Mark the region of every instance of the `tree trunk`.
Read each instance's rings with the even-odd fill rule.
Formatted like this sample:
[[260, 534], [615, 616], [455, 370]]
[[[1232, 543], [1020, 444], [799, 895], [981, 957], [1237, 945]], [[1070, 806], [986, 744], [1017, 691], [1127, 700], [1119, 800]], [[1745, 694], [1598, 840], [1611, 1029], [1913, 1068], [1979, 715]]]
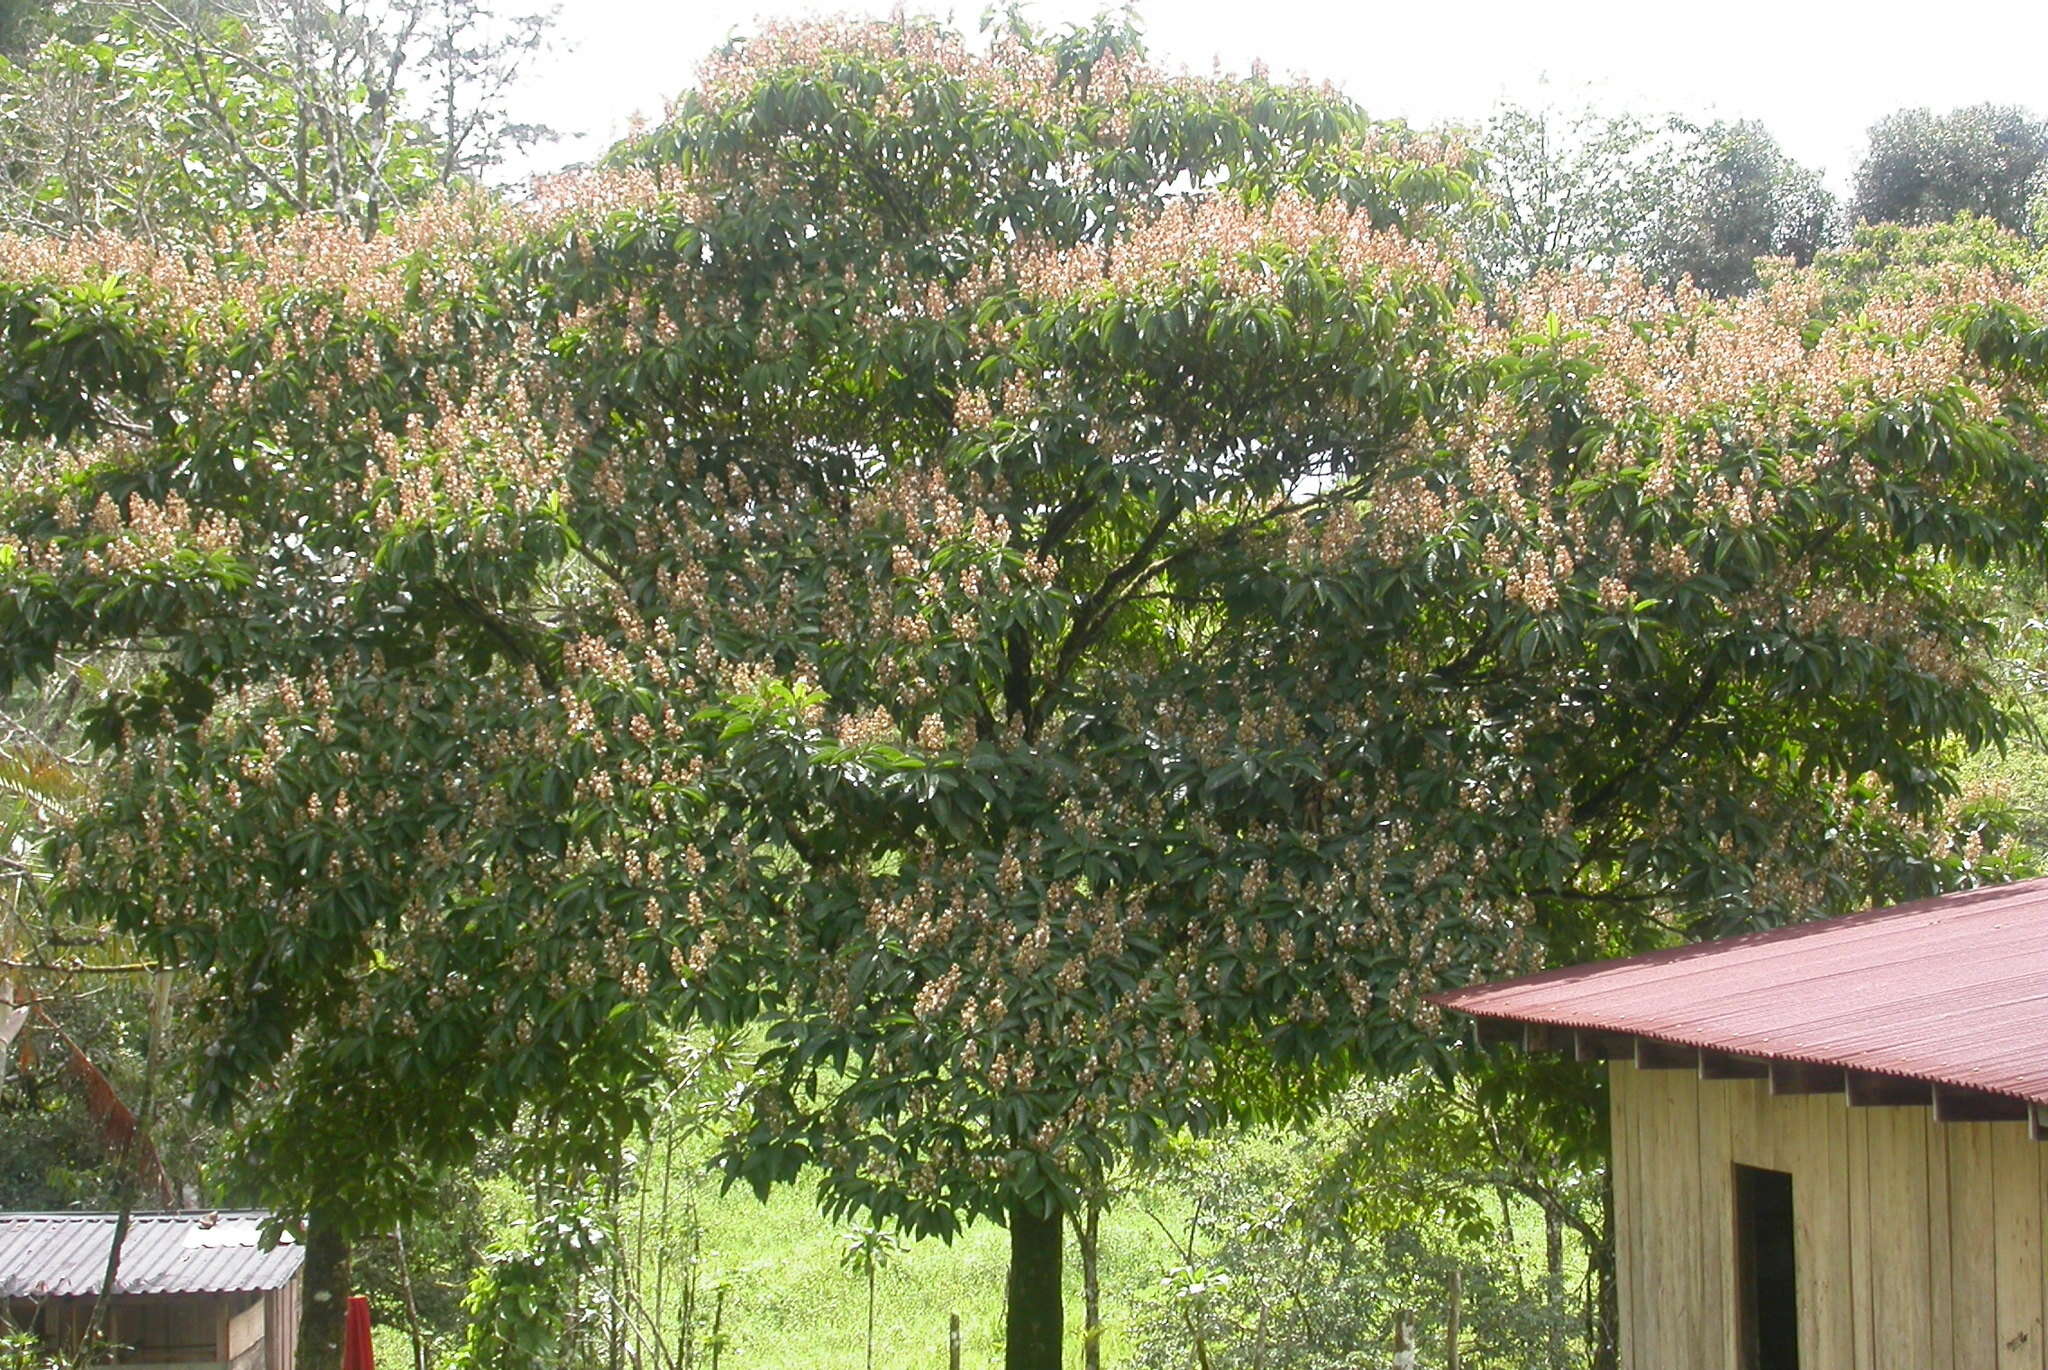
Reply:
[[1009, 1228], [1011, 1251], [1007, 1290], [1005, 1370], [1061, 1370], [1063, 1334], [1062, 1277], [1063, 1237], [1060, 1215], [1041, 1216], [1018, 1204], [1011, 1209]]
[[1545, 1296], [1548, 1313], [1547, 1347], [1550, 1370], [1565, 1370], [1566, 1306], [1564, 1279], [1564, 1234], [1562, 1222], [1554, 1212], [1545, 1210]]
[[1525, 1277], [1520, 1245], [1516, 1235], [1512, 1203], [1513, 1197], [1508, 1189], [1496, 1185], [1496, 1196], [1500, 1211], [1500, 1222], [1499, 1235], [1503, 1252], [1507, 1256], [1517, 1284], [1524, 1284]]
[[302, 1288], [302, 1306], [296, 1361], [297, 1370], [340, 1370], [347, 1303], [352, 1284], [349, 1242], [332, 1223], [315, 1214], [309, 1216]]
[[1416, 1370], [1417, 1350], [1415, 1346], [1414, 1322], [1412, 1311], [1406, 1307], [1396, 1310], [1393, 1328], [1393, 1370]]

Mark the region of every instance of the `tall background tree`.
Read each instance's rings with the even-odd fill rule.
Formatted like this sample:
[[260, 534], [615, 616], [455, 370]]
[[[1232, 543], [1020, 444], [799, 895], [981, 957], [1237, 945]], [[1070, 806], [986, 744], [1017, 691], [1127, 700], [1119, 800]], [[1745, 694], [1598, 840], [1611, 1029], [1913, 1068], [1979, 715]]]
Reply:
[[1784, 257], [1803, 267], [1834, 240], [1838, 205], [1817, 174], [1786, 155], [1766, 128], [1752, 120], [1687, 127], [1678, 176], [1666, 188], [1660, 228], [1643, 249], [1644, 265], [1667, 282], [1686, 279], [1714, 295], [1739, 294], [1757, 284], [1759, 259]]
[[1896, 111], [1871, 127], [1869, 149], [1857, 172], [1851, 212], [1856, 221], [1928, 225], [1966, 213], [1989, 218], [2014, 231], [2029, 227], [2031, 203], [2046, 188], [2042, 173], [2048, 165], [2048, 124], [2017, 106], [1980, 104], [1938, 115], [1926, 108]]
[[1546, 272], [1607, 269], [1623, 262], [1644, 262], [1657, 240], [1684, 157], [1669, 125], [1633, 114], [1605, 112], [1588, 106], [1573, 109], [1505, 104], [1475, 133], [1475, 146], [1485, 155], [1484, 182], [1489, 202], [1473, 227], [1474, 254], [1489, 280], [1514, 284]]
[[0, 175], [0, 215], [14, 232], [114, 233], [159, 243], [203, 243], [250, 225], [329, 217], [370, 235], [395, 211], [485, 176], [506, 157], [551, 136], [549, 129], [512, 119], [505, 100], [513, 81], [546, 41], [551, 15], [520, 13], [476, 0], [80, 0], [23, 52], [0, 62], [0, 125], [9, 137]]
[[1547, 272], [1636, 270], [1669, 287], [1684, 279], [1715, 295], [1739, 294], [1755, 286], [1760, 259], [1786, 257], [1803, 266], [1835, 238], [1837, 205], [1817, 173], [1788, 157], [1767, 130], [1755, 122], [1698, 123], [1582, 108], [1526, 107], [1504, 105], [1476, 134], [1476, 146], [1485, 156], [1486, 205], [1470, 228], [1475, 258], [1486, 280], [1509, 287]]

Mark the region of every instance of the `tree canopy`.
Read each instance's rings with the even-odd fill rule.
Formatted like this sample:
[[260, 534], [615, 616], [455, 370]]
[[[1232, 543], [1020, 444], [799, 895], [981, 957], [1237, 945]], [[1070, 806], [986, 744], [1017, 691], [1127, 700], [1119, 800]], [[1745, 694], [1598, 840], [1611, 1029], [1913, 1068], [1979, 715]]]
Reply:
[[36, 679], [79, 649], [134, 652], [150, 669], [97, 698], [90, 733], [111, 759], [95, 797], [51, 841], [62, 911], [125, 928], [203, 979], [199, 1101], [237, 1120], [249, 1167], [282, 1211], [366, 1230], [429, 1200], [432, 1173], [526, 1110], [558, 1156], [599, 1155], [635, 1123], [670, 1030], [760, 1020], [771, 1034], [723, 1160], [738, 1182], [817, 1182], [828, 1204], [929, 1234], [992, 1217], [1013, 1231], [1013, 1365], [1042, 1365], [1062, 1210], [1119, 1155], [1235, 1114], [1286, 1114], [1363, 1067], [1403, 1067], [1435, 1049], [1434, 987], [1570, 956], [1831, 910], [1968, 877], [1987, 835], [1952, 779], [1956, 757], [2008, 728], [1966, 570], [2036, 555], [2048, 494], [2039, 405], [2048, 359], [2039, 293], [1953, 290], [1829, 319], [1807, 277], [1731, 302], [1618, 277], [1543, 276], [1487, 313], [1451, 224], [1476, 193], [1465, 147], [1374, 122], [1338, 95], [1264, 80], [1164, 76], [1123, 28], [999, 29], [986, 50], [935, 24], [908, 22], [779, 28], [718, 53], [665, 125], [523, 206], [437, 200], [373, 238], [308, 221], [185, 258], [109, 243], [0, 245], [0, 426], [10, 470], [0, 568], [0, 683]]

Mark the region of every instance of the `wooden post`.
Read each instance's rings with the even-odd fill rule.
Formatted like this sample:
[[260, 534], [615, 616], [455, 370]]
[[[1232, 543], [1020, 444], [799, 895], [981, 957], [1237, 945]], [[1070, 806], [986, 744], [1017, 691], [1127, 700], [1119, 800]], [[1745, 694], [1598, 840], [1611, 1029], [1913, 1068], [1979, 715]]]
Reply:
[[1455, 1269], [1450, 1274], [1447, 1316], [1445, 1370], [1462, 1370], [1462, 1363], [1460, 1342], [1461, 1328], [1462, 1271]]
[[960, 1317], [956, 1312], [949, 1315], [949, 1328], [948, 1341], [950, 1370], [962, 1370], [962, 1339]]

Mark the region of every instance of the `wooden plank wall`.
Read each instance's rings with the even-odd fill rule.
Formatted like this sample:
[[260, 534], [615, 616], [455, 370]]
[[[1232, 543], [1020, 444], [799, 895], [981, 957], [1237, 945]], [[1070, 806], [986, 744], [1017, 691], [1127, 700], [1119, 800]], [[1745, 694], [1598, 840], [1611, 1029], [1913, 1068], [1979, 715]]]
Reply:
[[222, 1321], [222, 1337], [218, 1358], [224, 1361], [235, 1361], [252, 1348], [260, 1346], [264, 1338], [267, 1312], [263, 1295], [246, 1296], [247, 1302]]
[[265, 1296], [265, 1370], [294, 1370], [301, 1310], [302, 1273], [294, 1275], [284, 1287]]
[[2048, 1144], [2031, 1142], [2024, 1123], [1937, 1124], [1926, 1107], [1849, 1108], [1840, 1095], [1771, 1096], [1764, 1081], [1704, 1081], [1684, 1070], [1645, 1071], [1620, 1061], [1612, 1065], [1616, 1236], [1624, 1370], [1737, 1370], [1733, 1166], [1741, 1164], [1786, 1171], [1793, 1175], [1803, 1370], [2048, 1370], [2048, 1265], [2044, 1253], [2044, 1213], [2048, 1213]]

